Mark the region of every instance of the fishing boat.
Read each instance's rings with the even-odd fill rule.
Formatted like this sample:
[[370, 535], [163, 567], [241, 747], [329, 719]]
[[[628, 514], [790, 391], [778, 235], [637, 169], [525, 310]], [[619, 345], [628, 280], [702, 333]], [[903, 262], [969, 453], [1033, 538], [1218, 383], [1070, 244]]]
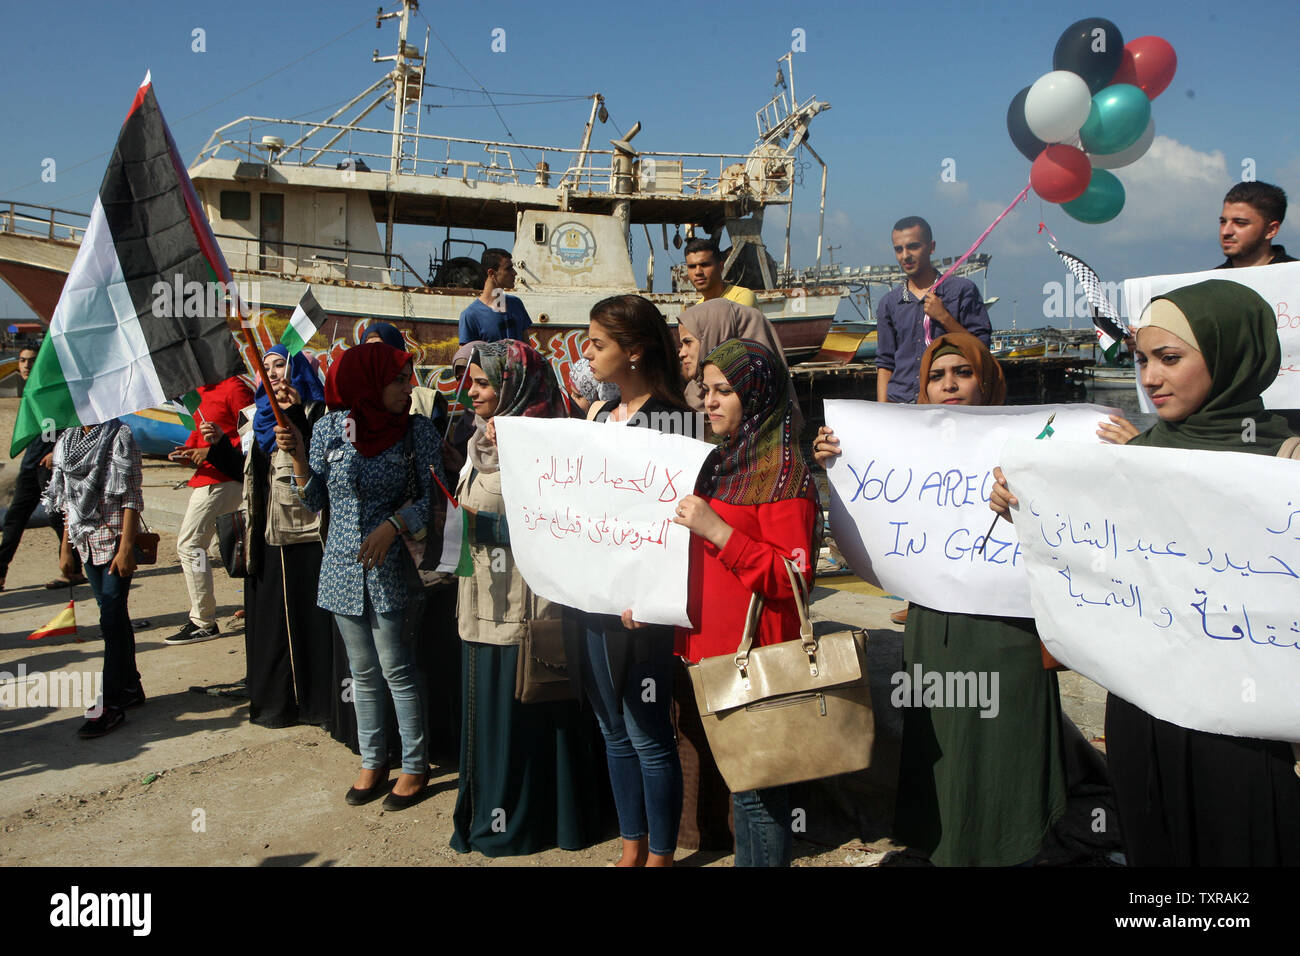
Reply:
[[1092, 369], [1092, 387], [1099, 390], [1114, 389], [1133, 390], [1136, 386], [1136, 372], [1134, 366], [1097, 366]]
[[[743, 153], [649, 152], [632, 145], [640, 123], [596, 149], [595, 130], [609, 116], [603, 95], [594, 93], [577, 148], [439, 136], [422, 128], [429, 32], [422, 50], [410, 41], [419, 3], [403, 0], [398, 11], [377, 13], [377, 24], [397, 23], [396, 53], [372, 58], [392, 68], [340, 109], [319, 122], [246, 115], [214, 130], [188, 171], [243, 298], [255, 308], [252, 326], [265, 345], [275, 341], [308, 286], [329, 317], [309, 346], [326, 366], [374, 319], [399, 326], [420, 367], [446, 366], [457, 345], [457, 316], [481, 293], [483, 276], [477, 260], [487, 245], [470, 237], [474, 230], [511, 233], [518, 294], [534, 320], [532, 341], [562, 374], [579, 357], [592, 304], [609, 295], [638, 292], [653, 301], [670, 322], [698, 297], [679, 264], [670, 290], [654, 289], [654, 255], [693, 235], [713, 237], [724, 249], [726, 279], [752, 289], [792, 362], [817, 353], [848, 284], [821, 269], [821, 226], [816, 265], [804, 273], [789, 266], [796, 154], [803, 148], [821, 165], [820, 211], [824, 222], [827, 167], [807, 142], [809, 124], [830, 105], [813, 97], [797, 99], [792, 54], [779, 58], [776, 92], [756, 114], [757, 145]], [[43, 321], [51, 317], [89, 217], [69, 210], [0, 200], [0, 275]], [[396, 226], [426, 227], [441, 241], [441, 254], [419, 270], [393, 246]], [[785, 213], [784, 257], [779, 267], [762, 240], [765, 215], [774, 208]], [[633, 247], [644, 238], [648, 255], [643, 283], [634, 275]], [[366, 117], [384, 105], [393, 110], [392, 128], [381, 128]]]
[[1047, 349], [1047, 343], [1041, 331], [996, 330], [991, 335], [991, 352], [995, 358], [1032, 358], [1045, 356]]

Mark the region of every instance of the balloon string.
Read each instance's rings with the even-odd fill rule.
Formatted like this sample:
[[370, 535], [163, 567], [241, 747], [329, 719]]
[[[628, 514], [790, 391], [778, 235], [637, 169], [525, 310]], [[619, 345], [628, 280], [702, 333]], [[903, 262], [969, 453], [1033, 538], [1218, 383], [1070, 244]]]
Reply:
[[1031, 185], [1027, 184], [1016, 197], [981, 234], [972, 245], [935, 283], [931, 290], [932, 291], [953, 274], [960, 266], [964, 264], [986, 239], [1000, 222], [1008, 215], [1017, 204], [1026, 198]]

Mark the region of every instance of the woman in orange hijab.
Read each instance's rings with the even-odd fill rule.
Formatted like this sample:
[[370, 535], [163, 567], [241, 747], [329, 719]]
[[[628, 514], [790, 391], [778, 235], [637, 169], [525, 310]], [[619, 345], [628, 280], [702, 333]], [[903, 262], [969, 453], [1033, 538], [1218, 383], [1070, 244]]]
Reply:
[[[933, 864], [944, 866], [1006, 866], [1027, 863], [1039, 853], [1044, 835], [1065, 810], [1066, 792], [1061, 715], [1056, 672], [1045, 670], [1034, 620], [942, 612], [913, 603], [904, 634], [903, 669], [914, 687], [919, 675], [984, 674], [993, 690], [989, 707], [913, 706], [912, 695], [895, 690], [895, 705], [905, 707], [894, 840], [928, 853]], [[966, 406], [1003, 404], [1007, 391], [998, 363], [976, 336], [964, 332], [944, 334], [932, 342], [921, 360], [919, 404]], [[824, 428], [813, 448], [820, 465], [839, 454], [838, 441]]]

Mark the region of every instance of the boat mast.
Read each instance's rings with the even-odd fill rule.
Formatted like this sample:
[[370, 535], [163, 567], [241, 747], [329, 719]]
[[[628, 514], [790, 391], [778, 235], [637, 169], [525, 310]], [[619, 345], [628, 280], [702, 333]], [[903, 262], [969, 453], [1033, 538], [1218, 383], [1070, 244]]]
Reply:
[[[380, 57], [375, 53], [372, 57], [373, 62], [393, 61], [394, 65], [388, 76], [392, 89], [394, 112], [390, 158], [390, 175], [395, 177], [404, 173], [415, 173], [417, 169], [419, 134], [426, 57], [415, 47], [407, 42], [411, 13], [419, 8], [418, 0], [402, 0], [402, 10], [388, 13], [376, 12], [376, 26], [380, 27], [384, 19], [398, 19], [399, 34], [396, 55]], [[388, 197], [385, 236], [385, 252], [386, 262], [391, 258], [395, 210], [396, 193], [390, 190]], [[426, 31], [425, 51], [427, 55], [428, 35]]]
[[[816, 266], [820, 268], [823, 242], [827, 173], [827, 165], [807, 141], [810, 122], [817, 114], [831, 107], [828, 103], [817, 101], [813, 97], [799, 105], [794, 86], [793, 53], [787, 53], [778, 59], [776, 87], [778, 91], [764, 108], [755, 113], [759, 132], [759, 147], [770, 146], [783, 150], [791, 158], [800, 146], [804, 147], [822, 167], [819, 225]], [[788, 269], [790, 258], [790, 234], [794, 193], [792, 176], [790, 200], [787, 207], [786, 237], [783, 267]], [[788, 101], [785, 93], [781, 90], [788, 90]], [[781, 145], [788, 138], [788, 143]]]

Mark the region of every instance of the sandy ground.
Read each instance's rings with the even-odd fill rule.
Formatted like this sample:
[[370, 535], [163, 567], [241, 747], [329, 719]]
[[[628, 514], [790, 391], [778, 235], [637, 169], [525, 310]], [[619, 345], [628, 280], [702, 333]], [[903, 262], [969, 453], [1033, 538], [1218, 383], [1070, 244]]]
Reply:
[[[144, 707], [130, 711], [125, 726], [103, 739], [83, 741], [74, 734], [83, 717], [80, 708], [0, 707], [0, 865], [431, 865], [604, 866], [618, 857], [618, 840], [610, 839], [582, 852], [551, 851], [502, 861], [455, 853], [448, 845], [457, 783], [454, 766], [436, 768], [428, 800], [401, 813], [385, 813], [378, 802], [357, 809], [342, 801], [359, 765], [359, 759], [316, 727], [269, 730], [248, 723], [246, 702], [195, 693], [189, 687], [233, 682], [244, 675], [243, 627], [230, 616], [242, 605], [241, 585], [218, 568], [214, 574], [222, 638], [186, 647], [162, 643], [187, 618], [188, 598], [165, 515], [183, 505], [185, 491], [172, 489], [189, 471], [163, 462], [145, 465], [146, 520], [156, 505], [161, 539], [158, 565], [139, 569], [130, 597], [140, 673], [149, 699]], [[57, 573], [56, 543], [49, 528], [29, 528], [0, 597], [0, 670], [8, 674], [61, 671], [98, 672], [102, 663], [96, 608], [88, 585], [74, 589], [79, 635], [27, 642], [27, 635], [50, 620], [69, 594], [41, 586]], [[807, 808], [807, 839], [796, 840], [796, 865], [874, 866], [893, 846], [888, 839], [898, 728], [877, 708], [883, 758], [878, 766], [830, 788], [807, 786], [795, 805]], [[818, 629], [848, 625], [869, 628], [874, 690], [888, 697], [888, 674], [898, 667], [902, 632], [886, 620], [898, 601], [818, 588], [813, 606]], [[1063, 704], [1088, 738], [1100, 734], [1099, 689], [1078, 677], [1062, 680]], [[731, 855], [678, 850], [679, 864], [730, 866]], [[0, 435], [9, 435], [17, 400], [0, 398]], [[0, 499], [7, 504], [15, 461], [0, 471]], [[1054, 862], [1080, 861], [1080, 853], [1057, 847]], [[1071, 810], [1087, 818], [1086, 800]]]

